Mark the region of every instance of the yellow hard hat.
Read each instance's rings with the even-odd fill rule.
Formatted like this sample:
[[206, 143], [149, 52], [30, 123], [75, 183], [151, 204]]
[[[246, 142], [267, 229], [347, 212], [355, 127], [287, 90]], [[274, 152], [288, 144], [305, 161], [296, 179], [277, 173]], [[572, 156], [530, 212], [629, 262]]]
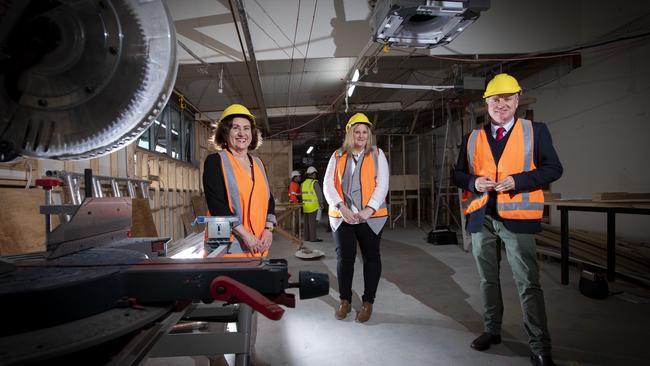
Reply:
[[371, 123], [366, 115], [362, 113], [357, 113], [352, 116], [351, 117], [346, 125], [346, 133], [354, 124], [361, 123], [367, 124], [370, 129], [372, 127], [372, 123]]
[[488, 84], [484, 93], [483, 98], [487, 98], [494, 95], [506, 94], [517, 93], [521, 92], [522, 90], [518, 82], [515, 78], [508, 74], [503, 73], [495, 76]]
[[249, 117], [253, 125], [256, 125], [255, 117], [252, 114], [246, 107], [240, 104], [233, 104], [229, 106], [223, 111], [219, 121], [220, 122], [227, 117], [233, 115], [243, 115]]

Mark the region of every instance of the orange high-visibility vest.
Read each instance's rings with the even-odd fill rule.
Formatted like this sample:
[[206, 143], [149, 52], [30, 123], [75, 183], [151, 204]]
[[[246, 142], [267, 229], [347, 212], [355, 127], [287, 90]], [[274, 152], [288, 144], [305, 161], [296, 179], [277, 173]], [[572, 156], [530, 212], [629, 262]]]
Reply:
[[[378, 148], [373, 147], [370, 153], [364, 154], [363, 159], [358, 163], [361, 164], [360, 179], [361, 193], [363, 207], [357, 209], [363, 209], [368, 203], [376, 187], [376, 179], [378, 168]], [[336, 168], [334, 174], [334, 186], [341, 198], [345, 197], [343, 193], [344, 180], [352, 178], [345, 176], [347, 162], [349, 155], [347, 152], [341, 154], [338, 150], [335, 154], [336, 162]], [[372, 217], [384, 217], [388, 215], [388, 211], [385, 202], [382, 202], [379, 208], [373, 213]], [[330, 206], [328, 212], [330, 217], [338, 218], [342, 217], [340, 210], [333, 206]]]
[[[510, 175], [531, 171], [536, 169], [533, 155], [534, 147], [532, 122], [524, 119], [518, 119], [513, 127], [497, 167], [484, 128], [473, 130], [468, 140], [467, 152], [470, 174], [480, 177], [481, 176], [490, 177], [496, 182]], [[541, 219], [543, 214], [544, 202], [543, 192], [540, 188], [514, 194], [510, 192], [497, 192], [496, 207], [499, 216], [506, 219], [525, 220]], [[480, 209], [488, 203], [488, 193], [475, 194], [469, 191], [463, 191], [462, 204], [465, 216]]]
[[299, 203], [298, 197], [301, 193], [300, 187], [299, 183], [296, 182], [292, 180], [289, 185], [288, 189], [289, 201], [292, 203]]
[[[256, 238], [260, 239], [264, 230], [267, 219], [268, 203], [270, 196], [270, 190], [266, 173], [262, 162], [258, 157], [252, 156], [253, 164], [252, 168], [254, 180], [249, 177], [247, 173], [239, 164], [231, 153], [225, 149], [219, 151], [230, 211], [240, 218], [240, 223], [248, 230], [254, 234]], [[268, 251], [259, 254], [255, 254], [245, 251], [241, 253], [227, 253], [222, 256], [227, 257], [257, 257], [268, 256]], [[207, 241], [207, 227], [205, 233]]]

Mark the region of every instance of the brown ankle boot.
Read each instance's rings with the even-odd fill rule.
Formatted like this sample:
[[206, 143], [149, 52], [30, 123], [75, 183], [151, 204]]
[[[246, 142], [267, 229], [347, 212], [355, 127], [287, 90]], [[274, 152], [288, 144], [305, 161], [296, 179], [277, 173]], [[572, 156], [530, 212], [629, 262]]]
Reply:
[[363, 302], [363, 304], [360, 310], [357, 314], [356, 319], [357, 322], [362, 323], [367, 322], [370, 318], [372, 313], [373, 303]]
[[339, 307], [336, 311], [335, 313], [335, 317], [337, 320], [341, 320], [346, 318], [347, 314], [351, 312], [351, 303], [347, 300], [341, 300], [340, 306]]

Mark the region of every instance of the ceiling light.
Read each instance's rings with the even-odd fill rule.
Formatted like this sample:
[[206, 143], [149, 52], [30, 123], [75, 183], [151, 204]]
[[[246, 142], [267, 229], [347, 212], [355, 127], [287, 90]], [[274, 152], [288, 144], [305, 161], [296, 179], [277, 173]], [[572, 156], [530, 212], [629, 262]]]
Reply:
[[354, 82], [358, 81], [360, 77], [360, 73], [358, 69], [355, 69], [355, 71], [352, 78], [352, 82]]
[[354, 91], [355, 87], [355, 85], [352, 85], [348, 87], [347, 94], [348, 97], [351, 97]]
[[313, 150], [314, 148], [313, 146], [309, 146], [309, 148], [307, 150], [306, 154], [310, 154]]

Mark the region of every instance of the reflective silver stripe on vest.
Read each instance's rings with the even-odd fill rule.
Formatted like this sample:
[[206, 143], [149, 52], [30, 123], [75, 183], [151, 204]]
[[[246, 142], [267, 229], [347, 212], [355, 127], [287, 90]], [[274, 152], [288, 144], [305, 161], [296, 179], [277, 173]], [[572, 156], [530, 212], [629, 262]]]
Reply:
[[[262, 162], [258, 157], [254, 156], [252, 156], [253, 161], [256, 163], [260, 171], [261, 171], [265, 181], [267, 189], [267, 200], [270, 200], [271, 196], [270, 186], [269, 184], [267, 175]], [[267, 218], [266, 221], [275, 224], [277, 224], [276, 216], [273, 214], [267, 214]]]
[[[467, 152], [469, 171], [470, 175], [475, 175], [474, 165], [474, 161], [476, 142], [478, 139], [480, 133], [480, 129], [474, 129], [471, 133], [468, 139], [467, 148]], [[471, 192], [471, 196], [464, 202], [462, 204], [463, 209], [467, 209], [474, 201], [481, 198], [485, 193], [478, 195]]]
[[475, 147], [480, 131], [479, 129], [475, 129], [477, 130], [473, 130], [469, 137], [468, 141], [467, 150], [468, 162], [469, 168], [469, 172], [471, 175], [475, 175], [474, 170], [474, 165]]
[[240, 223], [241, 225], [243, 222], [242, 211], [240, 203], [238, 188], [232, 165], [227, 153], [223, 150], [221, 150], [218, 152], [221, 158], [224, 169], [223, 174], [226, 179], [228, 187], [230, 202], [234, 211], [234, 215], [239, 217]]
[[530, 120], [520, 119], [521, 124], [522, 123], [524, 143], [524, 161], [523, 172], [527, 172], [531, 170], [532, 161], [533, 153], [533, 135], [532, 124]]
[[479, 195], [472, 193], [471, 195], [466, 201], [462, 202], [462, 208], [465, 209], [469, 208], [472, 202], [482, 198], [485, 194], [486, 193], [482, 193]]
[[[375, 180], [378, 173], [378, 148], [375, 146], [372, 147], [373, 154], [371, 154], [374, 162], [375, 170]], [[385, 208], [387, 207], [385, 201], [385, 200], [380, 204], [379, 209]]]
[[[227, 183], [230, 201], [233, 207], [234, 215], [239, 218], [239, 222], [233, 223], [233, 227], [243, 223], [242, 211], [241, 209], [237, 184], [230, 159], [224, 150], [217, 151], [221, 158], [224, 170], [223, 173]], [[236, 238], [227, 248], [225, 253], [230, 254], [238, 254], [244, 252], [241, 247], [238, 240]]]
[[[532, 157], [533, 153], [533, 138], [532, 140], [533, 133], [532, 128], [532, 124], [530, 120], [520, 119], [522, 126], [524, 142], [524, 165], [522, 171], [527, 172], [531, 170]], [[522, 202], [529, 202], [530, 200], [528, 191], [522, 193]]]
[[514, 202], [512, 203], [498, 203], [496, 208], [500, 211], [505, 211], [526, 210], [543, 210], [545, 204], [537, 202]]
[[271, 198], [270, 186], [265, 171], [263, 164], [259, 158], [255, 156], [252, 156], [253, 161], [257, 164], [260, 171], [261, 171], [265, 181], [267, 189], [267, 200]]
[[[531, 168], [533, 156], [533, 134], [532, 121], [524, 119], [519, 119], [523, 131], [524, 147], [524, 155], [522, 171], [525, 172], [531, 171]], [[535, 210], [543, 210], [543, 203], [535, 202], [530, 202], [530, 196], [528, 191], [520, 193], [521, 197], [521, 202], [501, 203], [497, 203], [497, 210], [500, 211]]]

